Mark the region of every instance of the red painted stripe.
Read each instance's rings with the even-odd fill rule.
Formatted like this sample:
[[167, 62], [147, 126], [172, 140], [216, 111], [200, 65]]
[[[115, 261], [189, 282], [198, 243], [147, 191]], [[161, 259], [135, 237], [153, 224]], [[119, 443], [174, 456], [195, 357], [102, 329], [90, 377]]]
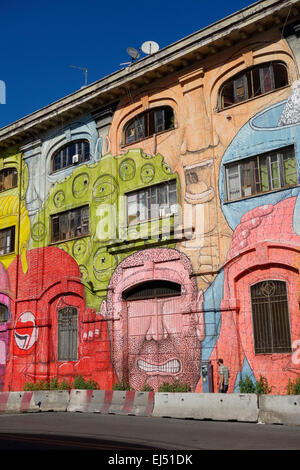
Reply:
[[150, 415], [152, 413], [154, 406], [154, 392], [148, 392], [148, 401], [147, 406], [145, 412], [146, 415]]
[[20, 412], [26, 412], [28, 409], [30, 405], [30, 402], [33, 394], [32, 390], [31, 392], [27, 391], [29, 392], [24, 392], [24, 393], [21, 400], [20, 407]]
[[113, 396], [113, 391], [111, 390], [106, 390], [105, 392], [104, 399], [104, 403], [102, 407], [100, 412], [103, 412], [108, 411], [111, 405]]
[[93, 392], [93, 390], [86, 390], [86, 395], [85, 399], [86, 398], [84, 406], [84, 410], [82, 411], [88, 411], [89, 406], [92, 398]]
[[121, 411], [129, 413], [131, 412], [133, 406], [135, 395], [135, 391], [128, 391], [126, 392], [125, 403]]
[[9, 392], [1, 392], [0, 395], [0, 412], [4, 412], [6, 411], [7, 403], [9, 396]]

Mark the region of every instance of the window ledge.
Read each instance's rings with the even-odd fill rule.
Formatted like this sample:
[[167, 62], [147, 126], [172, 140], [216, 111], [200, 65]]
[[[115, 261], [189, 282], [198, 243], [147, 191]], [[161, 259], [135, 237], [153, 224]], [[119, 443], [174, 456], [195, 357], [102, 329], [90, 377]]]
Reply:
[[239, 202], [257, 197], [260, 197], [275, 193], [277, 192], [289, 190], [295, 188], [300, 188], [300, 184], [298, 183], [297, 185], [285, 186], [287, 187], [280, 188], [266, 192], [261, 193], [249, 196], [245, 196], [237, 199], [231, 200], [227, 200], [222, 203], [225, 204], [225, 205], [237, 202]]
[[80, 235], [76, 237], [69, 238], [49, 243], [48, 246], [52, 246], [60, 244], [71, 241], [87, 237], [89, 237], [92, 235], [89, 233], [81, 235]]
[[218, 113], [224, 112], [231, 109], [244, 104], [247, 103], [251, 102], [258, 99], [286, 89], [291, 87], [291, 84], [289, 84], [282, 87], [278, 88], [266, 93], [256, 96], [240, 102], [236, 103], [224, 108], [220, 108], [216, 107], [215, 112]]
[[165, 130], [151, 135], [138, 140], [136, 140], [130, 143], [124, 143], [120, 144], [120, 147], [121, 149], [126, 148], [131, 146], [149, 139], [151, 139], [156, 136], [160, 136], [161, 135], [177, 129], [179, 127], [175, 126], [173, 127]]

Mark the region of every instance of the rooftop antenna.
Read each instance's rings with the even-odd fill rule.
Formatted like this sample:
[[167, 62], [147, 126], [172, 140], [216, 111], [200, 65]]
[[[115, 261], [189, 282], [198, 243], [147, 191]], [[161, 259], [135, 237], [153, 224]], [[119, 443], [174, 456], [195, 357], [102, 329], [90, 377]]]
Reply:
[[88, 70], [87, 68], [71, 65], [69, 67], [81, 70], [85, 72], [85, 85], [83, 86], [87, 86], [87, 74]]
[[128, 47], [126, 50], [128, 54], [131, 58], [132, 59], [131, 62], [128, 62], [122, 63], [119, 65], [129, 65], [133, 63], [133, 61], [138, 59], [140, 54], [139, 55], [139, 51], [132, 47]]
[[149, 55], [155, 53], [159, 50], [159, 44], [153, 41], [147, 41], [142, 44], [141, 49], [145, 54]]

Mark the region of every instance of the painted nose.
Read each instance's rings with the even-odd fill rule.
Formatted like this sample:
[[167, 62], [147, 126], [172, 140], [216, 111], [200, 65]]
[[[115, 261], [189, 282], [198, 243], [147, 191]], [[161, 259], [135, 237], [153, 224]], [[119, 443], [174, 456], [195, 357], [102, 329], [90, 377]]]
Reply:
[[168, 336], [168, 332], [164, 323], [163, 319], [163, 315], [151, 315], [150, 318], [150, 322], [146, 335], [146, 339], [149, 340], [161, 341], [162, 339], [166, 339]]

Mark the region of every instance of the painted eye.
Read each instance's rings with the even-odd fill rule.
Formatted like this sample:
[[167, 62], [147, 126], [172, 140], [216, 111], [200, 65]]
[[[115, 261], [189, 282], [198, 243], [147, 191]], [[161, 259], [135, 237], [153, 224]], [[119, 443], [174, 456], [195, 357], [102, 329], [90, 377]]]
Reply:
[[65, 200], [65, 195], [63, 191], [61, 190], [60, 190], [56, 192], [53, 197], [53, 201], [54, 203], [57, 208], [61, 207], [64, 204]]
[[150, 164], [146, 164], [142, 167], [140, 175], [141, 175], [141, 179], [143, 183], [148, 183], [152, 181], [155, 175], [155, 169], [153, 165], [149, 163]]
[[171, 168], [164, 162], [162, 164], [162, 168], [165, 173], [167, 174], [171, 174], [172, 172]]
[[46, 235], [46, 230], [45, 225], [41, 222], [37, 222], [32, 226], [31, 235], [34, 241], [43, 241]]
[[134, 178], [136, 170], [135, 164], [134, 160], [130, 159], [125, 159], [120, 165], [119, 169], [119, 173], [120, 177], [123, 181], [128, 181]]
[[96, 251], [93, 260], [93, 268], [95, 276], [98, 280], [102, 281], [106, 281], [110, 279], [111, 275], [117, 264], [117, 260], [114, 256], [110, 254], [102, 248], [101, 248]]
[[79, 239], [81, 240], [78, 240], [74, 243], [72, 251], [75, 258], [79, 258], [85, 254], [87, 246], [86, 245], [86, 241], [83, 239]]
[[93, 188], [92, 195], [94, 203], [99, 204], [104, 202], [113, 203], [116, 199], [118, 192], [118, 186], [116, 180], [112, 176], [108, 175], [103, 175], [97, 179], [95, 183]]
[[75, 177], [73, 181], [72, 187], [72, 191], [75, 198], [79, 198], [88, 190], [89, 184], [89, 175], [86, 173], [82, 173]]

